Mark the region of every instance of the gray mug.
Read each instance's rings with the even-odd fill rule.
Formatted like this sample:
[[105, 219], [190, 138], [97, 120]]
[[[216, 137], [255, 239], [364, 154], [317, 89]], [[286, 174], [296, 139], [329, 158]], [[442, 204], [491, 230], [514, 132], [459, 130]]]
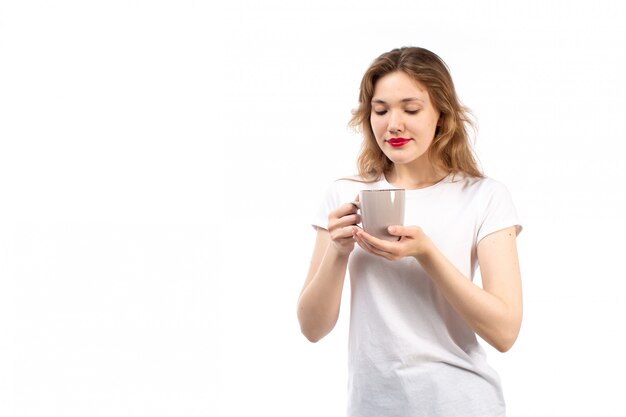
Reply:
[[394, 225], [404, 225], [405, 199], [405, 189], [384, 189], [382, 190], [361, 190], [359, 194], [359, 201], [352, 202], [361, 212], [362, 226], [363, 230], [372, 236], [389, 241], [398, 241], [401, 237], [389, 235], [388, 231], [388, 227]]

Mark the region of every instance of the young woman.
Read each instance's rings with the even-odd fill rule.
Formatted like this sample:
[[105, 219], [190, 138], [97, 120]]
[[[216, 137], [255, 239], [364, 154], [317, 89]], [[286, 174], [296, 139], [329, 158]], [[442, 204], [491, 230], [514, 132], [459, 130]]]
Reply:
[[[312, 342], [318, 341], [332, 330], [338, 318], [346, 268], [350, 270], [351, 294], [348, 415], [361, 417], [462, 416], [505, 416], [505, 406], [498, 375], [487, 363], [476, 334], [503, 353], [511, 348], [518, 335], [522, 318], [522, 295], [516, 243], [521, 226], [506, 186], [481, 174], [473, 155], [467, 133], [471, 123], [466, 109], [460, 103], [446, 65], [437, 55], [423, 48], [408, 47], [393, 50], [378, 57], [366, 72], [361, 83], [358, 109], [354, 113], [352, 124], [360, 128], [365, 139], [358, 160], [359, 175], [333, 183], [314, 221], [317, 237], [309, 272], [298, 301], [298, 316], [303, 334]], [[388, 233], [400, 237], [396, 243], [378, 239], [359, 229], [360, 217], [353, 203], [360, 189], [406, 188], [405, 226], [391, 226]], [[478, 265], [481, 271], [482, 288], [471, 282]]]

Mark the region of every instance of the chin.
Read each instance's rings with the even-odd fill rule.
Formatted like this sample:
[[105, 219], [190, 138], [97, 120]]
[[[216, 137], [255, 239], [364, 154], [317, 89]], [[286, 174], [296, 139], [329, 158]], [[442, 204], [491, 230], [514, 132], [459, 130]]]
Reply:
[[420, 159], [421, 155], [419, 156], [414, 156], [399, 158], [396, 156], [392, 158], [388, 156], [389, 161], [390, 159], [392, 163], [396, 165], [404, 165], [412, 163], [419, 159]]

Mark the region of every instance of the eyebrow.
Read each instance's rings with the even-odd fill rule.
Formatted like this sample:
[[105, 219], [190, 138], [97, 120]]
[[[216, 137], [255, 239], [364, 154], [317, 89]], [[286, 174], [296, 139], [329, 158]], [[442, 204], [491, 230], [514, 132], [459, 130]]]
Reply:
[[[401, 100], [402, 103], [414, 101], [424, 102], [425, 101], [421, 99], [416, 97], [408, 97], [410, 98], [405, 98]], [[370, 102], [372, 103], [383, 104], [387, 104], [384, 100], [378, 99], [374, 99]]]

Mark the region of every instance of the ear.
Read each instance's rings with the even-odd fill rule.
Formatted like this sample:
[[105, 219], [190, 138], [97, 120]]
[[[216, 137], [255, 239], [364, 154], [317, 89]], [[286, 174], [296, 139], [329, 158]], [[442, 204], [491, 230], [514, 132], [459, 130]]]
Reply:
[[439, 135], [443, 124], [443, 115], [441, 112], [440, 115], [436, 125], [435, 135], [436, 139]]

